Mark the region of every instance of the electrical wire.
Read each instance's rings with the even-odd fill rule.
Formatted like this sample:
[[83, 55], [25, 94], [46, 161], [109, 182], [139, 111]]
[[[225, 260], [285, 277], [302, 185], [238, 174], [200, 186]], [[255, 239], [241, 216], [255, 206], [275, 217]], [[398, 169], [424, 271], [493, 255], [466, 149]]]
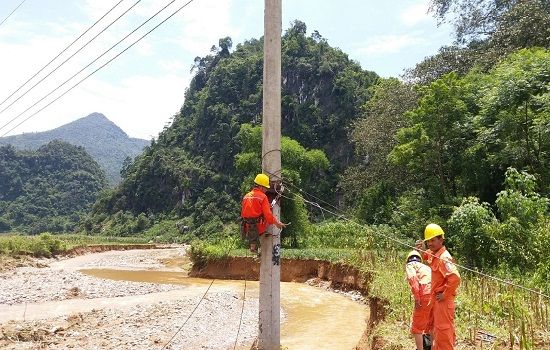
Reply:
[[239, 336], [243, 318], [245, 304], [246, 300], [247, 280], [248, 266], [245, 267], [244, 285], [243, 300], [240, 317], [238, 329], [233, 349], [234, 350], [236, 349], [237, 344]]
[[195, 307], [184, 322], [165, 345], [163, 346], [161, 350], [165, 349], [180, 331], [182, 330], [185, 325], [189, 320], [200, 305], [204, 299], [210, 288], [214, 282], [215, 280], [213, 279], [205, 292]]
[[[503, 284], [523, 290], [537, 295], [550, 300], [550, 296], [533, 289], [508, 281], [498, 277], [493, 276], [463, 265], [452, 262], [457, 267], [470, 272], [484, 277], [490, 279], [494, 280]], [[414, 246], [406, 243], [400, 240], [389, 235], [382, 234], [374, 230], [374, 233], [381, 236], [383, 238], [394, 242], [405, 247], [412, 249], [418, 249]], [[360, 224], [353, 220], [348, 218], [341, 214], [336, 213], [324, 208], [324, 210], [364, 229], [369, 228], [365, 225]], [[294, 192], [294, 195], [299, 197], [306, 203], [321, 208], [319, 204], [310, 201], [303, 197], [301, 193]], [[429, 251], [424, 250], [419, 250], [430, 256], [437, 257]], [[292, 185], [289, 181], [285, 181], [286, 184]], [[304, 191], [300, 191], [306, 194], [308, 193]], [[296, 186], [292, 186], [296, 188]], [[293, 192], [289, 191], [291, 193]]]
[[[2, 105], [15, 94], [19, 91], [28, 83], [46, 68], [54, 61], [58, 58], [89, 31], [101, 21], [105, 17], [117, 7], [124, 0], [120, 0], [109, 10], [94, 23], [67, 46], [58, 54], [53, 58], [37, 72], [32, 76], [28, 79], [13, 92], [0, 103], [0, 107]], [[95, 36], [94, 38], [90, 40], [95, 40]], [[73, 54], [69, 59], [74, 56]], [[83, 48], [83, 46], [79, 51]], [[50, 74], [54, 72], [52, 71]]]
[[[313, 198], [318, 202], [321, 202], [327, 205], [335, 210], [339, 210], [337, 207], [330, 203], [311, 194], [307, 195]], [[301, 192], [303, 190], [302, 189], [288, 181], [284, 182], [297, 190], [297, 191]], [[270, 177], [272, 176], [282, 181], [283, 180], [281, 176], [273, 173], [267, 172]], [[323, 210], [317, 203], [313, 203], [319, 207], [319, 209]], [[280, 170], [279, 173], [281, 172]]]
[[[0, 137], [3, 137], [34, 116], [58, 100], [66, 94], [75, 88], [91, 76], [117, 58], [160, 26], [194, 1], [195, 0], [189, 0], [170, 15], [147, 32], [146, 33], [109, 60], [101, 66], [89, 74], [74, 85], [59, 96], [35, 112], [13, 127], [9, 130], [3, 133]], [[64, 85], [71, 79], [79, 73], [77, 73], [72, 77], [56, 88], [37, 102], [35, 103], [17, 116], [15, 117], [17, 118], [33, 107]], [[171, 2], [158, 12], [154, 15], [156, 16], [159, 13], [170, 4], [176, 0], [172, 0]], [[123, 40], [137, 30], [139, 27], [133, 31], [133, 32], [126, 36]], [[0, 129], [1, 130], [8, 124], [4, 124]], [[147, 22], [146, 20], [140, 27]], [[104, 55], [104, 52], [100, 57]]]
[[22, 0], [24, 1], [21, 1], [17, 7], [13, 10], [11, 12], [5, 19], [0, 22], [0, 26], [9, 18], [10, 18], [13, 13], [19, 9], [19, 7], [27, 0]]
[[[139, 3], [143, 0], [137, 0], [133, 5], [126, 10], [85, 44], [81, 47], [75, 52], [61, 63], [54, 69], [28, 89], [21, 95], [1, 110], [0, 109], [0, 114], [4, 112], [14, 104], [26, 95], [38, 85], [59, 69], [61, 67], [68, 61], [86, 47], [94, 40], [106, 30], [115, 23]], [[114, 47], [112, 47], [105, 52], [80, 71], [68, 79], [70, 80], [76, 75], [100, 58]], [[9, 121], [6, 125], [10, 124], [14, 120], [18, 118], [16, 117]], [[119, 42], [113, 46], [117, 46], [120, 42]], [[13, 94], [8, 97], [9, 99]]]
[[[326, 205], [334, 209], [335, 210], [339, 210], [339, 208], [338, 208], [332, 204], [326, 201], [311, 194], [308, 194], [308, 196], [313, 198], [318, 202], [324, 203]], [[304, 191], [300, 188], [287, 181], [286, 183], [290, 185], [290, 187], [292, 187], [296, 189], [296, 190], [300, 192]], [[318, 203], [314, 203], [319, 209], [323, 210], [319, 204]]]

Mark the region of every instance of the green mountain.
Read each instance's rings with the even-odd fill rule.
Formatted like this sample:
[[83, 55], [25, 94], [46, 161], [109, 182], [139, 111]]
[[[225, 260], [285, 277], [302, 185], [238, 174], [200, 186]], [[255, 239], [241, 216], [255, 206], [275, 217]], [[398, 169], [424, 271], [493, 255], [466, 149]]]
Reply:
[[[125, 226], [126, 216], [145, 215], [156, 219], [167, 214], [188, 221], [190, 227], [195, 228], [210, 221], [227, 221], [236, 218], [243, 184], [250, 185], [250, 176], [261, 171], [261, 139], [255, 126], [262, 125], [263, 40], [252, 39], [240, 44], [232, 51], [232, 41], [229, 37], [221, 39], [210, 55], [196, 58], [193, 69], [195, 74], [185, 95], [185, 102], [173, 121], [145, 151], [129, 166], [123, 169], [124, 179], [120, 185], [94, 205], [93, 214], [86, 220], [85, 227], [93, 232], [102, 232], [104, 227], [112, 228], [114, 222]], [[289, 138], [286, 149], [283, 143], [282, 151], [283, 170], [296, 169], [295, 174], [282, 174], [306, 190], [329, 200], [336, 198], [338, 174], [353, 161], [354, 149], [347, 135], [351, 126], [361, 115], [363, 106], [369, 98], [369, 89], [379, 78], [376, 73], [365, 70], [338, 48], [331, 47], [317, 31], [307, 36], [305, 23], [297, 21], [282, 37], [282, 134]], [[105, 221], [113, 214], [113, 223]], [[324, 166], [324, 154], [328, 164]]]
[[136, 138], [131, 138], [120, 128], [100, 113], [93, 113], [85, 117], [52, 130], [34, 133], [28, 133], [0, 138], [0, 145], [12, 144], [15, 148], [22, 150], [35, 150], [53, 140], [61, 140], [77, 146], [82, 146], [96, 160], [106, 173], [108, 183], [115, 186], [120, 180], [120, 173], [124, 160], [128, 157], [133, 158], [140, 154], [145, 146], [149, 144], [149, 141]]
[[106, 185], [105, 175], [99, 166], [84, 149], [58, 140], [54, 140], [35, 151], [18, 151], [12, 145], [0, 146], [0, 231], [19, 231], [31, 233], [71, 231], [79, 220], [82, 214], [88, 211], [90, 207], [96, 200], [101, 190], [105, 189]]

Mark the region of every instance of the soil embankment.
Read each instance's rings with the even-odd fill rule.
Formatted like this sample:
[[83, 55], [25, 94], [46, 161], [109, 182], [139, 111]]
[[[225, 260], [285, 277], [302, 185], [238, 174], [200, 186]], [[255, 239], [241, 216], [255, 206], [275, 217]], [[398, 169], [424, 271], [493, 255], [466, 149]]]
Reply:
[[[304, 282], [313, 278], [330, 281], [334, 287], [345, 289], [351, 289], [366, 293], [369, 281], [369, 276], [359, 271], [355, 268], [342, 264], [310, 259], [308, 260], [286, 259], [282, 259], [281, 268], [281, 282]], [[203, 266], [194, 265], [189, 275], [193, 277], [225, 279], [239, 279], [258, 280], [260, 267], [259, 262], [251, 257], [233, 257], [208, 262]]]

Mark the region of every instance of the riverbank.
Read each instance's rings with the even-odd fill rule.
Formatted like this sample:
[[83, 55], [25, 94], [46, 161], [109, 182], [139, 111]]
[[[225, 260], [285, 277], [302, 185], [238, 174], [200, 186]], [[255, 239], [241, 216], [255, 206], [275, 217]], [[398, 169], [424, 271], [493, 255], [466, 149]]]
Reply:
[[[144, 349], [161, 348], [176, 332], [204, 294], [207, 285], [191, 287], [177, 284], [136, 282], [94, 278], [78, 270], [90, 268], [176, 272], [185, 276], [186, 271], [180, 267], [172, 266], [169, 261], [179, 260], [184, 267], [185, 247], [179, 247], [174, 249], [115, 251], [85, 255], [69, 259], [39, 259], [41, 266], [18, 267], [0, 275], [0, 348], [16, 350], [31, 349]], [[186, 330], [173, 339], [167, 349], [225, 349], [233, 345], [237, 330], [233, 320], [240, 318], [242, 306], [242, 296], [239, 291], [217, 290], [213, 287], [186, 325]], [[245, 304], [239, 342], [243, 344], [252, 342], [256, 334], [257, 300], [250, 298]], [[205, 323], [206, 319], [215, 321]]]

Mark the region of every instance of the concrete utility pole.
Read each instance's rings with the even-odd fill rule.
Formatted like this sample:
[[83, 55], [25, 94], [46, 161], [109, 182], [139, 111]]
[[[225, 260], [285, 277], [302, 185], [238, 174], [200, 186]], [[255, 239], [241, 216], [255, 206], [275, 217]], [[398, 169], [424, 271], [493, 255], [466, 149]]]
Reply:
[[[282, 14], [281, 0], [265, 0], [264, 25], [264, 59], [263, 82], [263, 121], [262, 168], [264, 173], [270, 176], [272, 188], [280, 185], [281, 167], [281, 49]], [[260, 296], [259, 307], [259, 326], [258, 349], [263, 350], [280, 350], [280, 229], [270, 224], [267, 233], [261, 236]], [[280, 205], [277, 201], [273, 207], [273, 213], [278, 219], [280, 216]]]

